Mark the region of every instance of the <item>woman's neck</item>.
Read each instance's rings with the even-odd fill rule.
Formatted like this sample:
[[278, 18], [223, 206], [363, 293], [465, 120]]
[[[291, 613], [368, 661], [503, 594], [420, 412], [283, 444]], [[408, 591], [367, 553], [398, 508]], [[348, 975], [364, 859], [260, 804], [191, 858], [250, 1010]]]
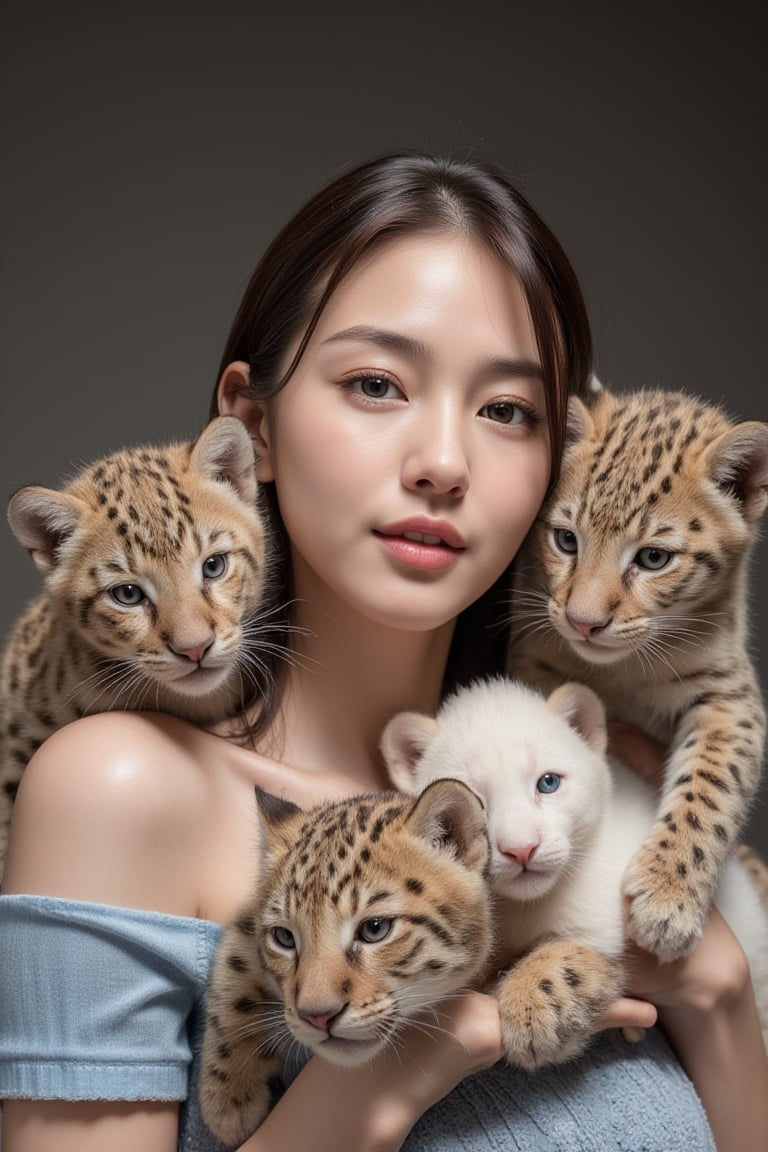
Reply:
[[332, 615], [299, 603], [295, 622], [299, 630], [294, 637], [294, 657], [288, 670], [279, 716], [262, 749], [266, 754], [304, 770], [337, 773], [353, 781], [356, 787], [375, 790], [390, 787], [379, 749], [379, 739], [386, 723], [395, 713], [405, 710], [434, 713], [439, 705], [440, 693], [455, 622], [429, 632], [391, 630], [336, 604]]

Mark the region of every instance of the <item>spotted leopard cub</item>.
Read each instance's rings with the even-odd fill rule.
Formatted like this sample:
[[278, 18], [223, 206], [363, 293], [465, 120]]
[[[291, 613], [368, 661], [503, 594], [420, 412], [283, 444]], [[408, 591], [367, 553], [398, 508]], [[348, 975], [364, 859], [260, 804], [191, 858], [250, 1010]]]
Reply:
[[768, 424], [732, 421], [716, 408], [684, 394], [650, 390], [618, 397], [602, 390], [589, 407], [574, 399], [569, 410], [570, 439], [557, 488], [546, 504], [520, 558], [514, 608], [519, 620], [509, 658], [509, 673], [548, 692], [568, 680], [584, 681], [602, 697], [611, 718], [637, 723], [670, 748], [656, 823], [627, 868], [624, 883], [630, 902], [630, 931], [638, 943], [666, 962], [689, 951], [698, 941], [724, 862], [733, 849], [758, 784], [766, 720], [757, 680], [747, 649], [747, 560], [768, 496]]
[[0, 763], [0, 874], [13, 801], [24, 768], [34, 751], [55, 729], [87, 713], [118, 709], [147, 709], [171, 712], [190, 721], [210, 722], [236, 711], [246, 693], [257, 654], [257, 615], [265, 584], [265, 536], [256, 503], [257, 489], [252, 444], [243, 424], [234, 417], [219, 417], [203, 431], [196, 443], [126, 449], [90, 465], [61, 491], [38, 487], [24, 487], [11, 498], [8, 513], [11, 526], [44, 577], [44, 592], [30, 603], [13, 631], [3, 655], [0, 676], [2, 759]]
[[270, 1105], [269, 1083], [279, 1069], [281, 1050], [295, 1042], [337, 1065], [355, 1066], [372, 1059], [389, 1043], [403, 1023], [429, 1009], [438, 1000], [469, 985], [485, 965], [491, 946], [490, 898], [486, 882], [489, 846], [482, 806], [467, 786], [455, 781], [437, 781], [415, 798], [388, 793], [362, 796], [306, 811], [257, 790], [261, 834], [262, 873], [253, 899], [225, 932], [210, 976], [200, 1089], [201, 1113], [210, 1130], [225, 1143], [239, 1145], [262, 1121]]

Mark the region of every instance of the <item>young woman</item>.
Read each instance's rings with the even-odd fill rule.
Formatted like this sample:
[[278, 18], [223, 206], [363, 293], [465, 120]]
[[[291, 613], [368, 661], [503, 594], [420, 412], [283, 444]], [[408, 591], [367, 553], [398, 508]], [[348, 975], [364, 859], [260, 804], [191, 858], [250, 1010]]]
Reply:
[[[273, 590], [293, 659], [281, 663], [243, 718], [243, 731], [203, 732], [161, 714], [95, 715], [60, 731], [33, 757], [19, 793], [0, 906], [0, 1074], [5, 1152], [215, 1149], [196, 1112], [196, 1076], [205, 980], [221, 926], [250, 894], [254, 865], [254, 784], [303, 804], [388, 786], [377, 744], [386, 720], [400, 709], [434, 710], [447, 687], [503, 665], [506, 573], [558, 467], [567, 394], [584, 388], [590, 372], [590, 337], [578, 283], [557, 241], [507, 180], [489, 167], [402, 156], [377, 160], [341, 177], [296, 215], [265, 254], [246, 292], [223, 359], [213, 410], [238, 414], [251, 430], [278, 555]], [[369, 1149], [621, 1149], [714, 1148], [704, 1112], [689, 1080], [658, 1030], [632, 1049], [611, 1030], [576, 1064], [527, 1078], [503, 1064], [497, 1004], [482, 992], [470, 992], [440, 1007], [443, 1037], [438, 1043], [415, 1029], [406, 1033], [406, 1055], [388, 1051], [368, 1067], [343, 1072], [315, 1058], [301, 1070], [243, 1152], [364, 1152]], [[657, 1003], [673, 1043], [703, 1097], [720, 1149], [755, 1150], [766, 1114], [768, 1079], [744, 957], [723, 922], [714, 916], [694, 958], [664, 969], [638, 956], [636, 992]], [[657, 1009], [643, 999], [618, 1002], [604, 1024], [654, 1024]]]

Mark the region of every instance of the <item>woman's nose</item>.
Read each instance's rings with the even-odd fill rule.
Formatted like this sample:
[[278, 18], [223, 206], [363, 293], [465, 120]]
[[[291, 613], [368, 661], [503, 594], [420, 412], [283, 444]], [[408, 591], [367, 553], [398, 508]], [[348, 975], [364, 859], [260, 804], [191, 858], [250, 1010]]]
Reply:
[[438, 494], [464, 495], [469, 485], [469, 460], [458, 418], [453, 413], [444, 413], [441, 418], [427, 415], [415, 425], [412, 431], [412, 439], [404, 461], [402, 478], [405, 487], [415, 490], [431, 490]]

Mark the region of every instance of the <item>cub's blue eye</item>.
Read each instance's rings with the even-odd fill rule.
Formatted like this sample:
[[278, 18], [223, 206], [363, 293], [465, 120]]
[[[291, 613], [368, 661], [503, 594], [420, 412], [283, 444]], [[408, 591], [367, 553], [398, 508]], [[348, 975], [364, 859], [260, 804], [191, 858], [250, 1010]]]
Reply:
[[555, 792], [559, 789], [561, 782], [561, 776], [555, 773], [546, 773], [541, 776], [537, 782], [537, 790], [542, 793], [547, 794]]
[[654, 547], [646, 547], [639, 550], [634, 561], [638, 566], [647, 570], [656, 571], [663, 569], [669, 564], [673, 556], [673, 553], [665, 549]]
[[360, 940], [366, 943], [377, 943], [385, 939], [391, 932], [394, 922], [392, 918], [379, 917], [370, 919], [361, 923], [358, 929], [357, 935]]
[[214, 554], [204, 561], [202, 566], [203, 574], [206, 579], [215, 579], [221, 577], [227, 569], [227, 558], [225, 554]]
[[573, 531], [566, 529], [556, 529], [553, 534], [553, 539], [558, 550], [565, 554], [576, 554], [578, 550], [578, 543], [576, 535]]
[[295, 939], [293, 933], [288, 929], [282, 926], [277, 926], [272, 929], [272, 936], [276, 943], [282, 948], [288, 950], [295, 950]]
[[135, 584], [122, 584], [111, 589], [110, 593], [113, 599], [119, 604], [123, 606], [135, 607], [142, 603], [146, 597], [141, 587]]

